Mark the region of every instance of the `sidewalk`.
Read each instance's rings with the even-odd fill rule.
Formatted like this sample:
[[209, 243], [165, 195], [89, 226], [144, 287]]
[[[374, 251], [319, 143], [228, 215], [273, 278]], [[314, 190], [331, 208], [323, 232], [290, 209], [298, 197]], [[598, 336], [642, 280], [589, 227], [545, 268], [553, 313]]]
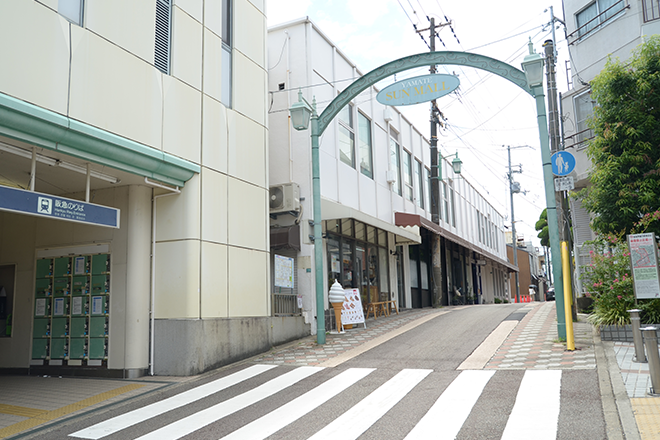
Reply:
[[[660, 398], [647, 397], [645, 393], [650, 387], [647, 364], [631, 363], [634, 352], [632, 344], [603, 342], [583, 316], [574, 326], [576, 351], [568, 352], [557, 337], [555, 302], [528, 303], [517, 311], [527, 313], [490, 357], [484, 369], [594, 369], [598, 371], [604, 405], [609, 392], [610, 406], [605, 408], [606, 416], [624, 425], [618, 429], [627, 435], [611, 438], [651, 440], [660, 438]], [[44, 426], [51, 422], [73, 417], [85, 412], [134, 398], [182, 382], [193, 380], [197, 377], [148, 377], [130, 380], [25, 376], [0, 376], [0, 439], [10, 438]], [[366, 329], [362, 325], [343, 334], [328, 334], [324, 346], [317, 345], [315, 335], [282, 346], [242, 362], [333, 367], [415, 327], [438, 316], [474, 306], [458, 306], [439, 309], [402, 310], [399, 314], [368, 319]]]

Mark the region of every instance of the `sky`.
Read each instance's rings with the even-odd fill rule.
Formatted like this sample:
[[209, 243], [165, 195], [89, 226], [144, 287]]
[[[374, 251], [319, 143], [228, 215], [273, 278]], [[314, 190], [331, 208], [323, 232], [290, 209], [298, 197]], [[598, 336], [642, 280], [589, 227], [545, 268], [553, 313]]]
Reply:
[[[364, 74], [386, 63], [402, 57], [428, 51], [429, 31], [417, 32], [429, 28], [429, 19], [433, 16], [436, 24], [451, 23], [440, 28], [435, 50], [472, 52], [500, 60], [518, 68], [528, 50], [530, 37], [535, 51], [543, 54], [542, 42], [552, 38], [550, 5], [556, 17], [563, 21], [561, 0], [456, 1], [430, 0], [266, 0], [268, 27], [307, 16], [351, 59]], [[439, 67], [439, 73], [457, 74], [461, 83], [458, 91], [439, 99], [438, 104], [446, 119], [446, 127], [439, 132], [439, 148], [444, 156], [457, 153], [463, 163], [463, 175], [505, 218], [505, 226], [511, 226], [511, 208], [509, 188], [507, 146], [511, 146], [511, 162], [514, 170], [522, 169], [522, 173], [514, 173], [514, 180], [520, 183], [522, 192], [513, 196], [517, 236], [540, 246], [534, 226], [546, 204], [543, 180], [539, 137], [534, 99], [520, 88], [497, 76], [482, 70], [458, 66]], [[557, 21], [555, 28], [558, 61], [556, 67], [558, 92], [567, 91], [565, 59], [567, 54], [564, 27]], [[397, 108], [423, 133], [430, 132], [428, 120], [429, 103]], [[377, 85], [380, 89], [397, 80], [427, 74], [428, 67], [403, 72]]]

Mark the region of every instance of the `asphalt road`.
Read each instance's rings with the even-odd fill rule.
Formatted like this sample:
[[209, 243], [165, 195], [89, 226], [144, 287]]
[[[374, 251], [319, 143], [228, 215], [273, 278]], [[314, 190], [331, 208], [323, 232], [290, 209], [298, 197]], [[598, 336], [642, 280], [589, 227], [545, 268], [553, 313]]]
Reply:
[[[170, 438], [199, 439], [260, 439], [392, 439], [525, 439], [542, 440], [605, 439], [605, 427], [596, 370], [501, 370], [460, 371], [456, 369], [504, 319], [521, 319], [520, 305], [468, 307], [439, 316], [423, 324], [333, 368], [280, 366], [254, 367], [247, 362], [205, 374], [201, 378], [71, 420], [27, 438], [64, 439], [80, 438], [127, 439], [139, 438], [164, 440]], [[200, 391], [248, 372], [261, 368], [257, 374], [214, 392]], [[140, 419], [138, 411], [158, 411], [150, 404], [171, 405], [160, 414]], [[118, 429], [125, 414], [133, 418], [132, 425], [105, 436], [100, 429]], [[198, 393], [197, 399], [176, 408], [175, 404], [191, 393]]]

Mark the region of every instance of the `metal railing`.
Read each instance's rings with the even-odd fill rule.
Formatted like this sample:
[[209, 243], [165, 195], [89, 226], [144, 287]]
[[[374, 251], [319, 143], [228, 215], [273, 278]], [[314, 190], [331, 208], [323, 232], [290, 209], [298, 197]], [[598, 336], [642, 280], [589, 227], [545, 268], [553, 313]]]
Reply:
[[[566, 37], [569, 42], [569, 46], [590, 34], [592, 32], [599, 29], [601, 25], [612, 19], [625, 9], [629, 9], [630, 5], [624, 0], [619, 0], [596, 16], [578, 28]], [[590, 29], [586, 29], [593, 24], [596, 22], [595, 26]], [[611, 16], [606, 15], [611, 11], [613, 12]], [[619, 11], [614, 9], [620, 7]], [[571, 41], [569, 40], [573, 37], [576, 37]]]
[[272, 296], [272, 306], [273, 316], [297, 316], [301, 315], [300, 309], [298, 308], [297, 299], [297, 295], [290, 293], [274, 293]]

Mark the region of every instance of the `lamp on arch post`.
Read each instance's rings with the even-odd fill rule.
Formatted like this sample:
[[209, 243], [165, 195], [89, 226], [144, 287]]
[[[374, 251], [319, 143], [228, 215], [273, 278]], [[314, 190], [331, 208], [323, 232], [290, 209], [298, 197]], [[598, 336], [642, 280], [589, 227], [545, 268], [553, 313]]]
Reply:
[[[546, 109], [543, 88], [543, 74], [544, 60], [540, 54], [534, 52], [531, 38], [528, 44], [529, 52], [525, 57], [521, 65], [526, 77], [528, 85], [535, 99], [537, 108], [537, 119], [539, 132], [547, 210], [547, 217], [550, 239], [553, 276], [555, 280], [555, 290], [558, 337], [562, 340], [566, 340], [567, 336], [566, 326], [567, 318], [572, 320], [572, 316], [566, 316], [565, 311], [563, 289], [562, 283], [556, 280], [562, 280], [561, 249], [559, 235], [559, 229], [550, 151]], [[514, 244], [514, 252], [516, 252], [515, 243]]]

